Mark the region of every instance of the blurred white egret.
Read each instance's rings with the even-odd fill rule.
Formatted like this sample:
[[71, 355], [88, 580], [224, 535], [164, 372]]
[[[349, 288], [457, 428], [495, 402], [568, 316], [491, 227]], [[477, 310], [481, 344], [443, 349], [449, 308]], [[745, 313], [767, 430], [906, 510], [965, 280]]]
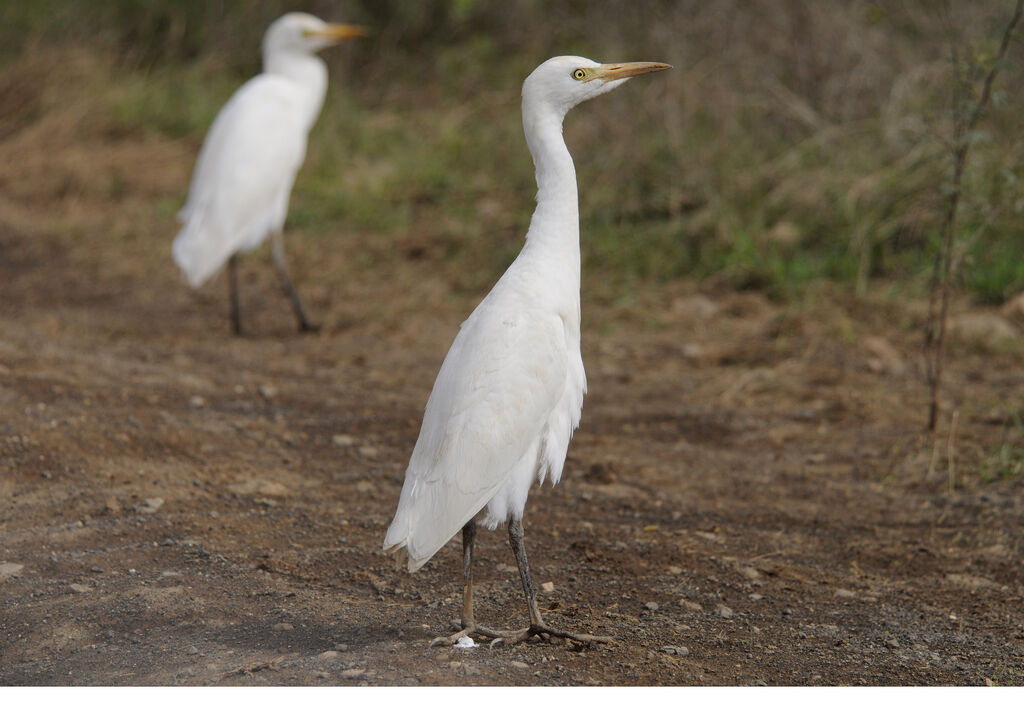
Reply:
[[[461, 327], [441, 367], [426, 407], [421, 430], [409, 463], [395, 517], [385, 537], [384, 549], [406, 553], [409, 571], [416, 571], [462, 528], [465, 583], [461, 632], [434, 642], [453, 643], [470, 633], [516, 643], [533, 635], [551, 635], [585, 641], [606, 641], [610, 638], [568, 633], [548, 627], [540, 615], [525, 553], [522, 518], [529, 489], [534, 481], [559, 480], [572, 434], [579, 422], [586, 385], [580, 346], [580, 262], [578, 197], [574, 165], [562, 135], [563, 118], [574, 105], [621, 85], [632, 76], [671, 68], [661, 63], [600, 64], [582, 57], [552, 57], [533, 71], [523, 84], [522, 112], [525, 136], [536, 167], [537, 203], [521, 253]], [[522, 631], [499, 632], [476, 625], [473, 609], [471, 565], [477, 515], [486, 506], [485, 524], [491, 529], [506, 521], [529, 609], [530, 626]]]
[[177, 217], [184, 225], [173, 242], [173, 257], [193, 287], [199, 287], [228, 262], [232, 330], [240, 335], [241, 327], [236, 270], [238, 253], [255, 250], [269, 235], [273, 235], [272, 256], [302, 331], [316, 330], [306, 316], [302, 302], [289, 277], [283, 253], [282, 232], [293, 182], [305, 156], [308, 135], [321, 110], [327, 87], [327, 68], [315, 52], [345, 39], [364, 35], [362, 28], [339, 24], [329, 24], [307, 13], [288, 13], [271, 24], [263, 37], [263, 72], [248, 81], [230, 98], [215, 119], [199, 153], [187, 200]]

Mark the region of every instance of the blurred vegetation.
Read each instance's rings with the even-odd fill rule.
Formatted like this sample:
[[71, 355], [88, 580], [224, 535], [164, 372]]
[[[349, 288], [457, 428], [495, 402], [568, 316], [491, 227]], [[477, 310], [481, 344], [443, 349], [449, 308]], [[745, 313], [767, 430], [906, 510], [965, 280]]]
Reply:
[[[289, 9], [368, 26], [372, 37], [323, 52], [331, 70], [331, 91], [293, 197], [289, 226], [325, 235], [340, 227], [402, 238], [374, 239], [364, 258], [418, 257], [462, 264], [457, 288], [485, 290], [519, 250], [531, 210], [534, 182], [518, 113], [520, 82], [541, 60], [556, 54], [577, 53], [600, 60], [660, 60], [674, 64], [676, 70], [640, 81], [570, 115], [566, 131], [580, 183], [586, 281], [613, 284], [615, 293], [691, 275], [785, 297], [824, 277], [863, 291], [882, 278], [911, 293], [924, 293], [935, 255], [943, 184], [949, 179], [953, 81], [986, 69], [1012, 1], [959, 2], [949, 10], [934, 0], [875, 2], [859, 0], [636, 0], [627, 6], [606, 0], [400, 0], [205, 2], [198, 0], [40, 0], [0, 4], [0, 70], [57, 48], [77, 47], [106, 58], [111, 74], [96, 94], [121, 128], [199, 143], [218, 109], [240, 83], [259, 70], [259, 41], [268, 23]], [[974, 137], [961, 215], [962, 285], [981, 301], [998, 303], [1024, 288], [1024, 43], [1016, 39], [997, 83], [993, 108]], [[0, 131], [17, 122], [2, 113], [27, 108], [0, 100]]]

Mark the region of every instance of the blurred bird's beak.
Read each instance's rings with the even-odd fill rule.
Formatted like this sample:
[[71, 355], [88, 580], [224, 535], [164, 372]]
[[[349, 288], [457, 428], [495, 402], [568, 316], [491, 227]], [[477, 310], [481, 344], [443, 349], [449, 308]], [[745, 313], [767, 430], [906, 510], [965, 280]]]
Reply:
[[594, 78], [607, 82], [634, 77], [642, 74], [666, 70], [674, 67], [665, 63], [651, 62], [630, 62], [615, 64], [603, 64], [593, 70]]
[[331, 39], [338, 41], [362, 37], [368, 34], [368, 30], [361, 26], [341, 24], [327, 24], [322, 28], [315, 30], [307, 30], [303, 33], [308, 37], [315, 37]]

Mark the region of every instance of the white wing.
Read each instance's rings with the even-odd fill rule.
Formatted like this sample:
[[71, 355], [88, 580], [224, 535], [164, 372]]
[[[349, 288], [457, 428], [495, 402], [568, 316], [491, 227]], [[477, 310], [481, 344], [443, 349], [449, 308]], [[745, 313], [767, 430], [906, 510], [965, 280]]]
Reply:
[[[525, 454], [536, 454], [540, 433], [564, 392], [568, 363], [564, 326], [559, 316], [530, 304], [527, 298], [498, 285], [462, 326], [442, 366], [429, 399], [419, 437], [410, 461], [396, 514], [385, 538], [385, 550], [407, 549], [410, 572], [419, 568], [488, 502]], [[533, 466], [537, 460], [525, 460]]]
[[294, 88], [282, 77], [261, 74], [245, 83], [223, 107], [209, 131], [199, 155], [186, 204], [178, 215], [184, 225], [173, 243], [173, 256], [193, 286], [197, 287], [218, 271], [234, 252], [256, 248], [269, 234], [283, 226], [292, 184], [305, 156], [307, 136]]

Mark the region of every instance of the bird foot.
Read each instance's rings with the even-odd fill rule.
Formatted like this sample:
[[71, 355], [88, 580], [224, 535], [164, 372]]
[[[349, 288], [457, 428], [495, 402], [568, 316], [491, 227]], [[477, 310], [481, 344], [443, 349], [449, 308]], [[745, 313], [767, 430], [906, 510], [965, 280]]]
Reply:
[[503, 645], [516, 645], [532, 637], [537, 636], [546, 641], [550, 641], [553, 636], [581, 643], [610, 643], [615, 641], [611, 636], [572, 633], [552, 628], [545, 624], [535, 624], [524, 629], [516, 631], [501, 631], [493, 630], [477, 625], [466, 627], [455, 633], [446, 637], [438, 637], [431, 641], [429, 647], [442, 646], [453, 646], [463, 637], [475, 635], [490, 640], [489, 647], [493, 648]]
[[[505, 632], [494, 630], [475, 624], [464, 628], [446, 637], [437, 637], [430, 642], [429, 647], [442, 646], [454, 646], [464, 637], [475, 635], [483, 639], [491, 640], [489, 646], [496, 646], [500, 643], [508, 639], [518, 636], [520, 632], [511, 631]], [[453, 622], [453, 626], [459, 626], [459, 622]]]
[[552, 628], [545, 623], [533, 624], [527, 628], [518, 632], [509, 633], [505, 636], [496, 639], [491, 643], [491, 647], [506, 643], [512, 645], [517, 644], [530, 638], [536, 636], [548, 642], [553, 636], [585, 644], [592, 643], [611, 643], [615, 640], [610, 636], [594, 635], [582, 633], [574, 633]]

